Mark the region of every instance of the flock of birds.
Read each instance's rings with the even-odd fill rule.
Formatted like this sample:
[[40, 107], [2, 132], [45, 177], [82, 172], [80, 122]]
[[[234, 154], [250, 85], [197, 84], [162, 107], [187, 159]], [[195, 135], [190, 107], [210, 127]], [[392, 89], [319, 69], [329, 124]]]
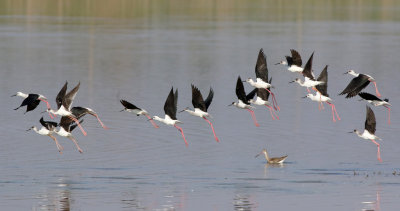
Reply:
[[[40, 120], [42, 127], [39, 129], [33, 126], [27, 130], [32, 130], [41, 135], [48, 136], [54, 140], [60, 153], [62, 153], [63, 148], [55, 138], [54, 134], [65, 137], [73, 141], [79, 152], [83, 152], [71, 132], [78, 126], [83, 134], [87, 135], [81, 124], [84, 121], [80, 119], [87, 114], [94, 116], [104, 129], [108, 129], [101, 121], [96, 112], [89, 108], [85, 107], [72, 107], [73, 101], [79, 89], [80, 83], [67, 93], [67, 88], [68, 82], [66, 82], [56, 97], [57, 110], [52, 109], [46, 97], [40, 94], [26, 94], [19, 92], [12, 96], [19, 96], [25, 99], [16, 110], [24, 106], [27, 106], [25, 113], [34, 110], [42, 101], [46, 103], [47, 110], [41, 113], [48, 112], [51, 119], [55, 119], [57, 114], [61, 116], [59, 123], [51, 121], [45, 121], [42, 116]], [[260, 49], [255, 67], [256, 79], [249, 78], [243, 81], [239, 75], [236, 84], [236, 90], [237, 102], [233, 102], [228, 106], [232, 106], [249, 111], [252, 117], [255, 126], [259, 126], [254, 113], [252, 104], [255, 105], [266, 106], [269, 110], [273, 120], [280, 118], [275, 111], [280, 111], [275, 95], [270, 89], [275, 87], [271, 85], [272, 79], [268, 75], [268, 70], [266, 57], [262, 49]], [[332, 100], [327, 92], [328, 82], [328, 65], [323, 69], [317, 79], [313, 72], [312, 65], [314, 52], [312, 53], [306, 64], [302, 68], [302, 60], [300, 54], [295, 50], [291, 49], [291, 56], [286, 56], [286, 59], [275, 65], [284, 65], [290, 72], [303, 74], [304, 80], [297, 78], [289, 83], [296, 83], [303, 87], [306, 87], [308, 94], [303, 98], [308, 98], [318, 103], [319, 110], [324, 109], [323, 104], [324, 102], [330, 106], [332, 110], [332, 121], [336, 123], [335, 114], [338, 121], [340, 119]], [[354, 76], [354, 77], [347, 86], [339, 95], [346, 95], [346, 99], [358, 95], [365, 100], [374, 106], [383, 106], [388, 109], [388, 124], [390, 124], [390, 105], [387, 99], [381, 100], [377, 87], [375, 79], [368, 75], [349, 70], [345, 73]], [[156, 116], [151, 117], [147, 111], [136, 106], [128, 101], [121, 99], [120, 101], [124, 108], [121, 112], [124, 111], [130, 112], [138, 116], [143, 115], [150, 121], [155, 128], [159, 127], [153, 120], [161, 122], [167, 125], [173, 126], [179, 130], [186, 145], [188, 145], [182, 128], [177, 125], [180, 121], [176, 117], [177, 112], [178, 90], [172, 87], [165, 102], [164, 107], [165, 116], [163, 118]], [[195, 110], [192, 110], [188, 107], [178, 113], [185, 111], [194, 116], [202, 118], [209, 124], [212, 130], [215, 140], [219, 142], [212, 123], [209, 119], [211, 116], [207, 111], [213, 99], [214, 92], [211, 87], [209, 93], [205, 100], [197, 87], [192, 84], [192, 103]], [[349, 133], [355, 133], [360, 137], [364, 139], [370, 140], [377, 145], [377, 158], [381, 162], [380, 151], [380, 146], [376, 139], [382, 140], [375, 135], [376, 127], [376, 121], [374, 113], [370, 107], [366, 106], [366, 115], [365, 128], [363, 132], [356, 130]], [[272, 164], [279, 164], [283, 163], [287, 156], [272, 158], [269, 157], [265, 148], [261, 153], [255, 156], [264, 154], [267, 161]], [[368, 86], [371, 81], [375, 86], [377, 96], [367, 93], [361, 91]], [[245, 82], [254, 87], [252, 91], [246, 94], [243, 83]], [[271, 94], [272, 100], [268, 100]], [[310, 89], [314, 90], [314, 95]]]

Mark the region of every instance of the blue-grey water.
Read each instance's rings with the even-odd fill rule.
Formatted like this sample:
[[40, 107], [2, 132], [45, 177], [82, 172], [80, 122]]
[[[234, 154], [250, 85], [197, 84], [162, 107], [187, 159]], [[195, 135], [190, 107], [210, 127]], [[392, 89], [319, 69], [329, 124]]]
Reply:
[[[2, 112], [0, 116], [0, 210], [395, 210], [399, 208], [400, 186], [399, 104], [400, 78], [398, 53], [400, 49], [400, 4], [386, 1], [378, 5], [368, 2], [318, 4], [311, 2], [292, 5], [285, 1], [218, 3], [165, 3], [160, 6], [150, 3], [131, 4], [121, 0], [120, 5], [98, 6], [84, 4], [82, 9], [66, 4], [49, 5], [57, 12], [43, 11], [31, 5], [6, 5], [0, 16], [0, 101]], [[80, 81], [81, 85], [73, 105], [90, 107], [96, 111], [110, 130], [104, 130], [92, 116], [87, 116], [83, 125], [89, 135], [83, 136], [78, 129], [73, 133], [85, 153], [80, 154], [69, 139], [57, 137], [64, 149], [61, 156], [51, 138], [24, 131], [32, 126], [39, 126], [40, 117], [50, 120], [42, 103], [35, 111], [24, 114], [24, 108], [14, 111], [23, 99], [9, 97], [18, 91], [44, 94], [55, 108], [55, 97], [66, 80], [71, 88]], [[120, 99], [125, 99], [145, 109], [152, 115], [163, 116], [164, 102], [172, 85], [179, 90], [178, 111], [191, 105], [191, 86], [192, 82], [206, 95], [211, 85], [216, 94], [209, 110], [220, 144], [214, 140], [210, 127], [204, 120], [182, 113], [177, 114], [190, 146], [186, 147], [179, 132], [173, 127], [162, 125], [157, 130], [143, 117], [121, 112]], [[226, 106], [236, 100], [235, 87], [238, 74], [243, 78], [255, 77], [254, 68], [259, 48], [264, 49], [280, 109], [279, 120], [272, 121], [267, 108], [257, 107], [255, 113], [261, 127], [255, 127], [248, 111]], [[353, 77], [342, 74], [349, 69], [372, 75], [376, 80], [380, 93], [392, 103], [391, 124], [387, 123], [387, 110], [382, 107], [374, 107], [377, 123], [376, 135], [382, 138], [381, 144], [382, 164], [376, 160], [376, 145], [347, 132], [364, 128], [366, 103], [358, 97], [347, 99], [338, 95]], [[317, 103], [301, 98], [307, 94], [304, 88], [287, 83], [300, 75], [288, 72], [283, 66], [274, 66], [293, 48], [299, 51], [305, 63], [311, 53], [315, 51], [313, 67], [317, 75], [328, 64], [328, 92], [333, 99], [341, 120], [332, 123], [331, 108], [325, 104], [325, 110], [319, 111]], [[272, 156], [290, 155], [283, 166], [268, 166], [262, 157], [253, 157], [266, 147]], [[375, 94], [372, 83], [365, 91]], [[245, 84], [246, 92], [252, 89]]]

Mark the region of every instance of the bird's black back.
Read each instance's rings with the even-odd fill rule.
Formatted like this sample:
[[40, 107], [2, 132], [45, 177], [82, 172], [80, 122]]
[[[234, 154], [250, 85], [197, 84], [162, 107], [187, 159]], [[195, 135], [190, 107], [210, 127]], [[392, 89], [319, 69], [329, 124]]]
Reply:
[[288, 66], [295, 65], [299, 67], [301, 67], [302, 63], [302, 60], [300, 55], [296, 50], [292, 49], [290, 49], [292, 57], [291, 56], [292, 63]]
[[368, 79], [369, 79], [369, 77], [363, 74], [358, 74], [360, 75], [352, 79], [350, 83], [347, 86], [339, 95], [347, 94], [346, 98], [350, 98], [356, 96], [360, 91], [366, 87], [367, 87], [370, 82]]
[[27, 106], [26, 112], [28, 112], [35, 109], [40, 103], [39, 96], [38, 94], [29, 94], [28, 97], [23, 100], [20, 106], [20, 107]]
[[135, 109], [142, 110], [136, 106], [125, 100], [121, 99], [120, 101], [123, 106], [127, 109]]
[[358, 95], [365, 100], [378, 101], [382, 101], [381, 99], [372, 94], [364, 92], [360, 92]]
[[365, 126], [365, 130], [369, 131], [370, 134], [375, 134], [376, 128], [376, 121], [374, 113], [370, 107], [368, 106], [366, 106], [366, 117]]
[[66, 94], [68, 82], [66, 80], [66, 82], [62, 88], [57, 95], [56, 98], [57, 109], [59, 109], [61, 106], [63, 102], [63, 100]]
[[312, 65], [314, 52], [313, 52], [306, 64], [302, 72], [303, 76], [306, 77], [307, 77], [312, 80], [315, 80], [313, 75], [312, 72]]
[[169, 116], [171, 119], [176, 120], [177, 102], [178, 93], [177, 89], [174, 95], [173, 91], [173, 87], [172, 87], [170, 92], [168, 96], [164, 105], [164, 110], [165, 114]]
[[252, 100], [257, 92], [258, 88], [254, 88], [250, 93], [246, 95], [246, 102], [244, 103], [249, 104], [251, 103], [248, 102], [251, 98]]
[[268, 80], [268, 71], [266, 57], [264, 53], [262, 48], [261, 48], [258, 55], [257, 62], [255, 68], [256, 77], [261, 79], [265, 82], [269, 81]]
[[321, 81], [325, 83], [318, 85], [315, 87], [321, 95], [328, 97], [329, 97], [329, 94], [327, 93], [328, 81], [328, 74], [327, 70], [328, 66], [327, 64], [320, 74], [317, 80], [317, 81]]

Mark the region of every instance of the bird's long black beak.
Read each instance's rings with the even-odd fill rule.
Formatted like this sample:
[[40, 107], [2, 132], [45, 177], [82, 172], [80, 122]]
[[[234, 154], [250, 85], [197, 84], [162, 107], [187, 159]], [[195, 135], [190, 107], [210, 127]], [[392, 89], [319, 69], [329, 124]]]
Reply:
[[277, 63], [274, 65], [278, 65], [282, 63], [279, 63], [281, 62]]
[[301, 97], [303, 98], [307, 98], [307, 96], [303, 96], [305, 97]]
[[294, 83], [296, 81], [291, 81], [288, 83]]
[[352, 132], [347, 132], [350, 133], [354, 133], [354, 131], [350, 131]]
[[122, 109], [122, 110], [119, 111], [121, 112], [126, 111], [124, 110], [126, 109]]
[[25, 131], [30, 131], [33, 127], [30, 128]]
[[261, 152], [256, 155], [255, 154], [255, 158], [256, 158], [262, 154], [264, 152]]
[[182, 110], [177, 113], [185, 112], [184, 111], [186, 110]]
[[15, 94], [13, 95], [9, 96], [11, 97], [18, 96]]
[[232, 106], [234, 104], [232, 103], [228, 105], [226, 106]]
[[346, 73], [343, 73], [343, 75], [348, 74], [348, 72], [344, 72]]
[[49, 111], [46, 111], [48, 110], [41, 112], [41, 114]]
[[153, 118], [149, 118], [147, 121], [153, 120]]

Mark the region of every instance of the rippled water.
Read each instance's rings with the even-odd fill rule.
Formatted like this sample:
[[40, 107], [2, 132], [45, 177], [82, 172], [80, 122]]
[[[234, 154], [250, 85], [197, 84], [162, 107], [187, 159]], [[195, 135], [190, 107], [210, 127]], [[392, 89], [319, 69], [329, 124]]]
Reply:
[[[400, 152], [398, 145], [399, 115], [397, 110], [400, 74], [397, 53], [400, 49], [399, 5], [377, 5], [350, 3], [338, 7], [307, 3], [300, 8], [285, 6], [283, 1], [271, 8], [272, 3], [259, 5], [247, 3], [220, 5], [207, 4], [169, 5], [127, 5], [126, 8], [136, 8], [132, 14], [118, 10], [126, 1], [117, 1], [122, 4], [103, 13], [75, 14], [73, 9], [60, 9], [62, 14], [32, 10], [21, 13], [12, 7], [0, 17], [1, 108], [0, 187], [0, 205], [4, 210], [237, 210], [394, 210], [399, 207], [400, 169], [398, 164]], [[71, 88], [80, 81], [81, 87], [73, 105], [93, 108], [110, 130], [104, 130], [93, 117], [87, 117], [83, 125], [89, 135], [85, 137], [77, 130], [74, 134], [85, 153], [79, 154], [70, 140], [58, 138], [65, 149], [63, 155], [59, 155], [53, 140], [24, 130], [34, 125], [38, 126], [45, 106], [24, 115], [23, 110], [13, 111], [23, 100], [8, 97], [18, 91], [40, 93], [46, 96], [55, 107], [54, 98], [67, 79]], [[185, 146], [180, 134], [175, 128], [163, 125], [155, 130], [145, 118], [119, 112], [122, 108], [118, 100], [122, 98], [148, 110], [152, 115], [163, 115], [163, 104], [172, 85], [179, 90], [178, 110], [191, 105], [190, 83], [196, 84], [205, 95], [211, 85], [216, 94], [209, 110], [216, 132], [221, 141], [217, 144], [207, 123], [186, 113], [177, 114], [190, 146]], [[249, 112], [226, 106], [236, 99], [235, 86], [237, 76], [254, 78], [254, 67], [260, 47], [264, 49], [281, 111], [278, 113], [280, 120], [273, 121], [265, 108], [258, 107], [255, 112], [261, 127], [254, 127]], [[342, 74], [349, 69], [372, 75], [376, 79], [380, 92], [392, 102], [391, 125], [387, 125], [387, 114], [385, 108], [373, 108], [377, 119], [377, 135], [381, 137], [382, 164], [376, 160], [376, 146], [347, 132], [365, 127], [365, 102], [337, 96], [352, 78]], [[319, 112], [317, 104], [301, 98], [306, 95], [306, 90], [288, 82], [299, 76], [272, 64], [281, 61], [291, 48], [297, 49], [303, 56], [303, 62], [314, 51], [314, 69], [317, 75], [328, 63], [329, 81], [328, 91], [333, 99], [342, 120], [333, 124], [329, 105]], [[266, 165], [264, 159], [253, 157], [265, 147], [273, 156], [290, 155], [283, 166]], [[375, 93], [371, 84], [366, 90]], [[252, 89], [245, 83], [245, 90]]]

